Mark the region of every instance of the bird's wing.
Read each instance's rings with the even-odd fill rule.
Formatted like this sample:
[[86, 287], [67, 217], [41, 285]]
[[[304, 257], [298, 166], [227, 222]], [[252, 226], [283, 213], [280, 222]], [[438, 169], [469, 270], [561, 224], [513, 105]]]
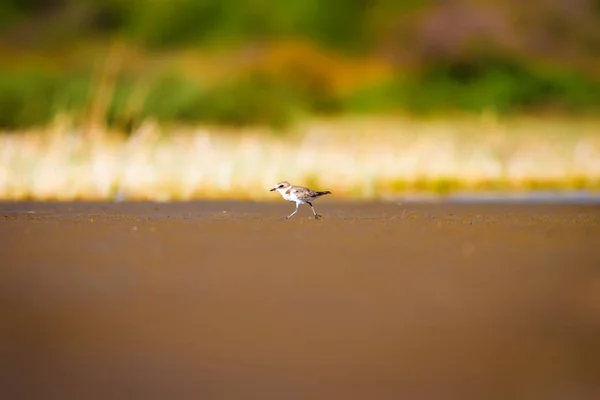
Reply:
[[308, 198], [317, 196], [316, 192], [310, 189], [305, 187], [297, 186], [292, 189], [292, 192], [302, 197]]

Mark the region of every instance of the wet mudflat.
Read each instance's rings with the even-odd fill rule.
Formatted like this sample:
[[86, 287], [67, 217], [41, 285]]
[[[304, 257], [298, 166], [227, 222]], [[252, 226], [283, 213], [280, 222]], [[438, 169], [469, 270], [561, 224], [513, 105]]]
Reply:
[[323, 218], [316, 222], [305, 205], [291, 221], [283, 218], [294, 209], [291, 203], [198, 202], [165, 204], [145, 203], [0, 203], [0, 388], [4, 398], [85, 399], [123, 398], [359, 399], [597, 399], [600, 393], [600, 207], [583, 205], [371, 204], [320, 201], [314, 205]]

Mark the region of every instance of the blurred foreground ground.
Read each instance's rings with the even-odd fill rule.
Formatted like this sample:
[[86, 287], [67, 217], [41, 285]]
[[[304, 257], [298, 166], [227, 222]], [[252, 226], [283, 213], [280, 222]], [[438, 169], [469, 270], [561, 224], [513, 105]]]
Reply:
[[204, 203], [0, 203], [0, 310], [2, 316], [0, 354], [0, 385], [4, 398], [99, 398], [257, 398], [266, 399], [319, 398], [570, 399], [600, 398], [600, 269], [600, 207], [580, 205], [487, 205], [334, 203], [328, 200], [314, 204], [324, 219], [313, 221], [308, 207], [291, 220], [283, 220], [294, 205], [226, 202]]

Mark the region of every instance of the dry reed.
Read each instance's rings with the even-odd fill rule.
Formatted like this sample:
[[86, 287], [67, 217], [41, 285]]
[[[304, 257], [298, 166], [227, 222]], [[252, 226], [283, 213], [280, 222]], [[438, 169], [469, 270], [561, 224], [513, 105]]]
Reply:
[[142, 199], [159, 201], [220, 198], [266, 200], [275, 198], [267, 190], [280, 180], [332, 190], [340, 198], [372, 199], [418, 192], [441, 193], [484, 190], [517, 191], [540, 189], [598, 189], [600, 185], [600, 120], [519, 117], [500, 121], [492, 115], [484, 115], [480, 118], [464, 118], [421, 120], [406, 118], [346, 118], [335, 120], [306, 122], [285, 135], [250, 128], [233, 131], [215, 128], [165, 128], [148, 121], [128, 137], [103, 132], [100, 136], [86, 136], [79, 130], [58, 124], [43, 130], [0, 134], [0, 199], [71, 200]]

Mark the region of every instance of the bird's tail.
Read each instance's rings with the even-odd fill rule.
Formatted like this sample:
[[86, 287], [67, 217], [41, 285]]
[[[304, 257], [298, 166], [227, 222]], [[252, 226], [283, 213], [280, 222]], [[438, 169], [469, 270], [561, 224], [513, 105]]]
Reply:
[[327, 194], [331, 194], [331, 192], [329, 191], [318, 191], [316, 192], [318, 196], [327, 195]]

